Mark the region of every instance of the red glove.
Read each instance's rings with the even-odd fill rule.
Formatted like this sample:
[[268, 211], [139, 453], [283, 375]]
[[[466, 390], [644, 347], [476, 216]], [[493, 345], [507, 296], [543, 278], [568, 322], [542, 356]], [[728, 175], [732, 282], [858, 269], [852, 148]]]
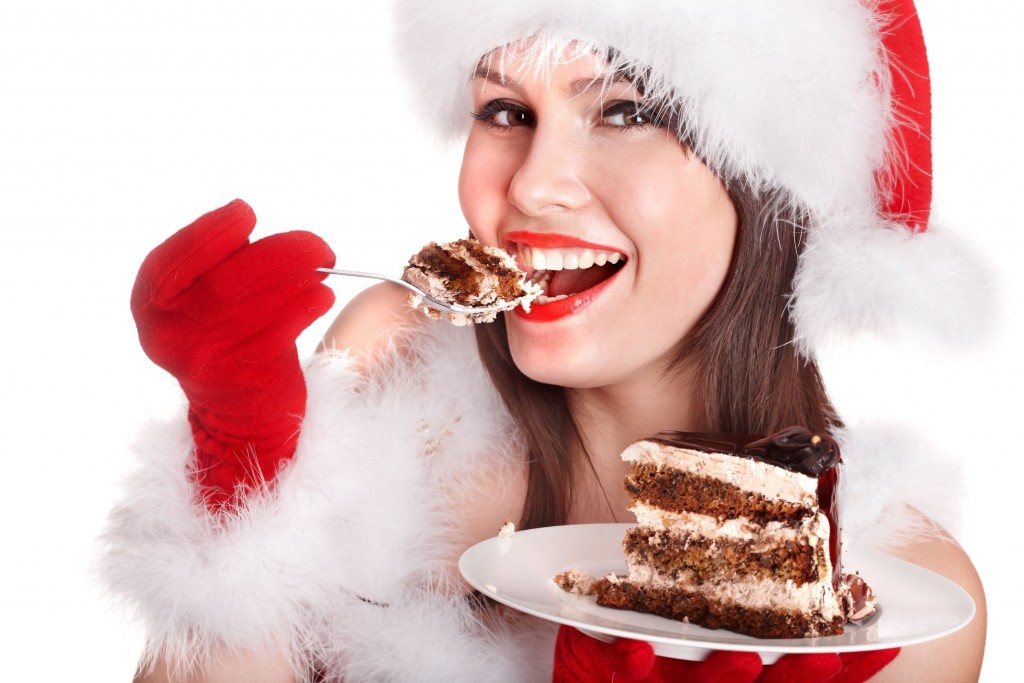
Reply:
[[281, 466], [291, 459], [305, 410], [306, 390], [295, 344], [298, 334], [333, 306], [334, 296], [315, 268], [334, 265], [334, 254], [319, 237], [303, 231], [273, 235], [250, 244], [249, 237], [257, 221], [251, 207], [237, 199], [177, 232], [149, 254], [141, 266], [130, 301], [143, 349], [152, 360], [177, 378], [189, 402], [189, 418], [196, 446], [193, 474], [202, 499], [212, 512], [239, 504], [245, 490], [262, 488], [273, 481]]
[[756, 679], [757, 683], [815, 683], [820, 680], [830, 683], [862, 683], [870, 679], [896, 658], [901, 650], [897, 648], [880, 650], [840, 653], [828, 653], [809, 655], [784, 655], [772, 665], [765, 668], [761, 676]]
[[896, 657], [900, 649], [837, 654], [785, 655], [771, 666], [763, 667], [759, 655], [749, 652], [714, 651], [705, 660], [698, 662], [658, 657], [648, 643], [623, 639], [608, 644], [563, 625], [559, 631], [555, 650], [553, 683], [667, 683], [673, 681], [692, 683], [861, 683], [868, 680]]

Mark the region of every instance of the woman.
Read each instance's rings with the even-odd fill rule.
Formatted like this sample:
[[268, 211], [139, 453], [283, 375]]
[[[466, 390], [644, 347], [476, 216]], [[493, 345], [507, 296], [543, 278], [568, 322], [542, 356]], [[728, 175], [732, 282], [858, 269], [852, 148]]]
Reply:
[[[154, 681], [196, 660], [195, 678], [287, 679], [313, 671], [347, 680], [542, 680], [550, 675], [555, 634], [543, 623], [466, 600], [453, 563], [461, 551], [513, 518], [519, 527], [628, 520], [619, 453], [629, 442], [663, 429], [766, 432], [794, 423], [840, 430], [813, 361], [813, 345], [839, 327], [884, 320], [896, 305], [834, 299], [846, 259], [867, 256], [867, 274], [852, 285], [861, 297], [879, 280], [877, 259], [912, 243], [924, 277], [940, 244], [931, 233], [907, 239], [907, 228], [927, 224], [926, 116], [901, 127], [915, 89], [892, 79], [887, 65], [924, 53], [895, 51], [920, 38], [905, 2], [880, 9], [839, 0], [817, 3], [667, 2], [656, 8], [592, 7], [582, 2], [520, 4], [516, 7], [403, 6], [408, 59], [423, 90], [417, 109], [471, 122], [458, 192], [471, 232], [483, 242], [507, 247], [529, 271], [548, 270], [547, 300], [476, 330], [478, 352], [466, 335], [414, 316], [398, 291], [373, 287], [346, 307], [324, 340], [325, 353], [302, 373], [293, 347], [296, 334], [330, 307], [331, 297], [314, 268], [334, 262], [328, 247], [309, 233], [289, 233], [248, 244], [255, 216], [235, 201], [176, 234], [146, 258], [133, 294], [133, 307], [146, 353], [178, 378], [189, 401], [189, 416], [155, 437], [135, 495], [115, 513], [106, 573], [117, 589], [134, 600], [150, 628]], [[864, 547], [900, 540], [887, 551], [947, 575], [970, 591], [980, 611], [971, 626], [948, 638], [858, 662], [791, 657], [764, 672], [764, 681], [793, 671], [822, 680], [844, 666], [840, 680], [889, 679], [967, 680], [978, 675], [984, 638], [984, 597], [969, 559], [933, 522], [944, 507], [919, 479], [900, 479], [918, 464], [904, 453], [885, 481], [863, 476], [880, 457], [844, 436], [852, 489], [853, 532]], [[555, 656], [556, 672], [567, 680], [687, 676], [707, 681], [713, 667], [753, 681], [761, 665], [735, 656], [713, 657], [704, 667], [666, 662], [623, 640], [611, 647], [563, 629]], [[459, 20], [459, 42], [445, 30]]]

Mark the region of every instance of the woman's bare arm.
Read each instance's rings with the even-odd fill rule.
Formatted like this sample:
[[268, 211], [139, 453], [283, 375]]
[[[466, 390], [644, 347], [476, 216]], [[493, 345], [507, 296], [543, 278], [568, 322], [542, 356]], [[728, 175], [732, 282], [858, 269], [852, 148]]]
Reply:
[[188, 666], [187, 662], [180, 664], [164, 656], [159, 657], [151, 666], [141, 666], [132, 683], [298, 683], [288, 660], [282, 651], [276, 649], [267, 652], [233, 651], [225, 648], [214, 653], [207, 665], [201, 667], [197, 665]]
[[[959, 544], [944, 532], [923, 540], [905, 545], [894, 553], [897, 557], [931, 570], [955, 582], [970, 594], [975, 603], [976, 613], [971, 623], [963, 629], [949, 636], [930, 642], [903, 648], [895, 660], [872, 680], [881, 683], [926, 680], [932, 683], [964, 683], [977, 680], [980, 673], [985, 646], [987, 619], [985, 595], [981, 581], [971, 561]], [[884, 601], [884, 596], [879, 596], [880, 602]]]
[[368, 288], [353, 298], [340, 313], [326, 333], [318, 350], [333, 349], [347, 352], [360, 363], [372, 362], [373, 357], [388, 343], [394, 341], [393, 334], [403, 327], [429, 322], [424, 314], [407, 305], [408, 292], [399, 286], [387, 283], [381, 283]]

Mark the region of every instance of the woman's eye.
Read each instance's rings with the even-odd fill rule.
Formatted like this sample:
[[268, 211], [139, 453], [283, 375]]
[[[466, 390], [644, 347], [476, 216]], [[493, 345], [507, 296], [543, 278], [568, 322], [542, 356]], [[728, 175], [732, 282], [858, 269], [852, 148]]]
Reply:
[[639, 103], [626, 101], [614, 104], [603, 112], [602, 117], [607, 125], [623, 127], [640, 126], [656, 123], [652, 113], [642, 107]]
[[529, 121], [529, 117], [527, 113], [523, 111], [506, 109], [496, 113], [492, 119], [494, 123], [503, 126], [517, 126], [528, 125]]
[[521, 106], [506, 101], [496, 100], [487, 104], [479, 110], [473, 113], [473, 118], [488, 125], [500, 128], [510, 128], [524, 126], [529, 126], [533, 124], [533, 117], [529, 110]]

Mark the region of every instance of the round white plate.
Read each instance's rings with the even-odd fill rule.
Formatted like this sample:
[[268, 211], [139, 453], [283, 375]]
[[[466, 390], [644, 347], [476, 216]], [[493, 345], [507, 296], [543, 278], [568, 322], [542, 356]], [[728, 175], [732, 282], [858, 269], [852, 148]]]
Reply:
[[631, 524], [597, 524], [553, 527], [517, 532], [509, 538], [493, 537], [470, 548], [462, 555], [459, 565], [464, 578], [479, 591], [501, 603], [540, 618], [571, 626], [606, 642], [618, 637], [648, 641], [658, 655], [700, 661], [713, 650], [757, 651], [766, 664], [771, 664], [785, 653], [846, 652], [901, 647], [936, 639], [954, 632], [968, 624], [976, 609], [970, 596], [953, 582], [928, 570], [891, 557], [868, 552], [846, 551], [842, 559], [845, 571], [859, 571], [878, 596], [877, 613], [859, 623], [847, 624], [843, 635], [802, 639], [759, 639], [723, 630], [714, 630], [641, 613], [597, 606], [594, 597], [566, 593], [554, 583], [553, 576], [570, 569], [579, 569], [599, 578], [611, 572], [626, 573], [621, 541]]

